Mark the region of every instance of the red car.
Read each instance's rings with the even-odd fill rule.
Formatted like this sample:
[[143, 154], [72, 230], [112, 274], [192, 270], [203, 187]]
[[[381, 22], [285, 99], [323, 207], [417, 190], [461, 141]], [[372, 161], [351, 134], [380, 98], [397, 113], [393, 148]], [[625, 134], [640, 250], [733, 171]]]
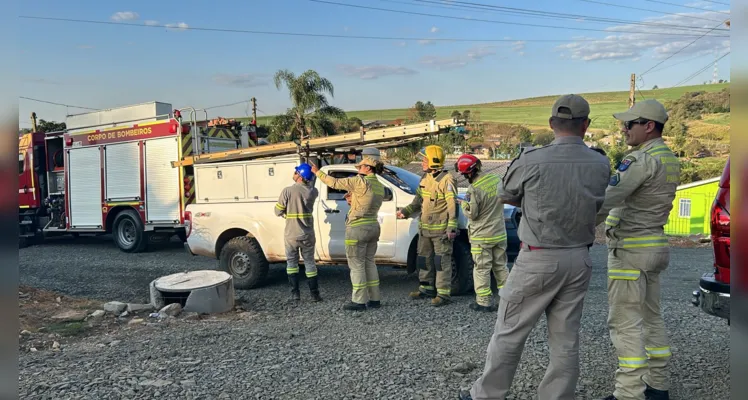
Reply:
[[714, 272], [702, 275], [699, 282], [699, 290], [693, 292], [693, 304], [700, 307], [705, 313], [726, 319], [729, 326], [730, 320], [730, 162], [729, 157], [719, 183], [719, 188], [711, 210], [711, 238], [713, 246], [714, 260]]

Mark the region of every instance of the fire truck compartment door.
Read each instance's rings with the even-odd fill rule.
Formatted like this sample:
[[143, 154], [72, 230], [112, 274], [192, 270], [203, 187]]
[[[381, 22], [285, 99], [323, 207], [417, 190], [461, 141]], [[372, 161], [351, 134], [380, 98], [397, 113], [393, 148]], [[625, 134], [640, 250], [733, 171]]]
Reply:
[[139, 146], [138, 142], [129, 142], [125, 143], [108, 145], [105, 147], [106, 167], [106, 188], [105, 197], [106, 201], [140, 200], [141, 196], [140, 179], [140, 169]]
[[71, 228], [101, 228], [102, 224], [102, 200], [101, 152], [98, 146], [92, 147], [68, 149], [68, 169], [70, 220]]
[[180, 192], [179, 179], [179, 172], [177, 168], [172, 168], [170, 162], [179, 160], [179, 151], [176, 137], [165, 138], [143, 141], [145, 159], [146, 223], [179, 223]]

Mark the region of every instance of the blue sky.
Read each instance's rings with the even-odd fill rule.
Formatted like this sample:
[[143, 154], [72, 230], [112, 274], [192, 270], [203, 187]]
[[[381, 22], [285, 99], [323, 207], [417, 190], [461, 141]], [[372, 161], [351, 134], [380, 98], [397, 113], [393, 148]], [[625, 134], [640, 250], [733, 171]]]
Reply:
[[[324, 0], [330, 2], [455, 17], [411, 15], [302, 0], [264, 0], [200, 2], [159, 0], [118, 2], [84, 1], [37, 1], [34, 7], [18, 7], [19, 15], [104, 21], [108, 24], [19, 19], [19, 96], [99, 109], [157, 100], [181, 107], [201, 108], [237, 102], [256, 96], [260, 115], [281, 112], [290, 104], [285, 90], [276, 90], [271, 77], [278, 69], [288, 69], [298, 74], [312, 68], [332, 81], [336, 90], [332, 103], [347, 110], [409, 107], [418, 99], [440, 105], [467, 104], [573, 92], [627, 90], [630, 73], [642, 73], [698, 37], [662, 35], [666, 33], [700, 35], [729, 17], [729, 1], [667, 0], [684, 8], [648, 0], [632, 0], [624, 3], [614, 0], [501, 1], [483, 0], [444, 1], [432, 0]], [[673, 86], [730, 49], [730, 38], [706, 36], [642, 77], [641, 88]], [[68, 115], [86, 110], [19, 99], [20, 126], [27, 127], [28, 115], [34, 110], [39, 118], [62, 121]], [[417, 40], [327, 38], [186, 30], [181, 27], [423, 39]], [[478, 5], [487, 5], [586, 16], [582, 19], [512, 14]], [[244, 116], [250, 111], [246, 104], [210, 110], [210, 116]], [[569, 27], [558, 29], [485, 22], [476, 19]], [[729, 79], [730, 55], [718, 63], [720, 79]], [[445, 38], [502, 40], [506, 42], [458, 42], [432, 41]], [[711, 67], [688, 83], [699, 83], [712, 78]], [[593, 22], [588, 18], [605, 18], [617, 21]], [[729, 31], [714, 31], [707, 35], [729, 35]], [[628, 9], [598, 3], [625, 4]], [[550, 39], [561, 42], [535, 42]]]

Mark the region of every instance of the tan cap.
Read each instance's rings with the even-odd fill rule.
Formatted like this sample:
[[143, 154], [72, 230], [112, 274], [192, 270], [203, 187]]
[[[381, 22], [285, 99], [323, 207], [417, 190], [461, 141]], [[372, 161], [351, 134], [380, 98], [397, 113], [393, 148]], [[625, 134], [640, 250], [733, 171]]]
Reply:
[[619, 113], [614, 113], [613, 116], [618, 120], [626, 122], [641, 118], [665, 124], [669, 117], [665, 108], [661, 103], [653, 99], [648, 99], [636, 103], [627, 111]]
[[361, 161], [360, 161], [354, 165], [357, 167], [361, 165], [366, 165], [375, 168], [377, 165], [378, 160], [376, 160], [373, 156], [369, 155], [366, 155], [362, 157]]
[[[573, 94], [569, 94], [560, 97], [554, 104], [552, 110], [552, 116], [564, 119], [584, 118], [589, 116], [590, 112], [589, 103], [581, 96]], [[559, 108], [564, 107], [569, 109], [572, 113], [564, 112], [559, 112]]]

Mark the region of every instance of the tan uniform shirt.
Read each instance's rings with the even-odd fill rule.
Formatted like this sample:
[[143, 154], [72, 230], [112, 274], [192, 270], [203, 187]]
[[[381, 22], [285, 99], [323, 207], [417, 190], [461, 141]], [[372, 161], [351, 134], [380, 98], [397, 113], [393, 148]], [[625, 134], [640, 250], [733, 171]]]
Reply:
[[286, 223], [284, 234], [284, 238], [301, 240], [313, 237], [314, 233], [314, 226], [313, 211], [314, 203], [318, 195], [318, 190], [309, 184], [300, 183], [296, 183], [288, 187], [284, 188], [275, 207], [275, 215], [280, 216], [285, 215]]
[[478, 176], [476, 180], [469, 186], [465, 195], [465, 200], [461, 204], [461, 208], [469, 220], [468, 231], [470, 241], [473, 246], [483, 245], [488, 246], [505, 243], [507, 237], [504, 216], [504, 205], [498, 195], [501, 179], [496, 174], [484, 174]]
[[435, 174], [424, 173], [413, 201], [401, 211], [406, 218], [419, 211], [421, 212], [419, 226], [422, 235], [426, 237], [436, 237], [445, 235], [448, 230], [457, 231], [457, 210], [455, 197], [457, 193], [454, 178], [446, 171], [440, 171]]
[[680, 164], [678, 159], [667, 146], [662, 138], [656, 138], [639, 145], [626, 155], [614, 173], [607, 188], [605, 201], [597, 216], [597, 224], [605, 221], [609, 248], [623, 248], [639, 251], [659, 251], [668, 246], [668, 240], [664, 233], [664, 226], [667, 222], [672, 207], [677, 187], [680, 181]]
[[321, 171], [318, 171], [316, 175], [322, 182], [328, 186], [338, 190], [345, 190], [351, 193], [351, 205], [346, 220], [346, 224], [351, 227], [378, 223], [377, 216], [383, 200], [385, 191], [383, 186], [375, 174], [367, 175], [361, 175], [345, 178], [333, 178]]
[[605, 191], [610, 178], [610, 163], [608, 158], [588, 148], [580, 137], [558, 137], [549, 145], [524, 151], [510, 165], [504, 177], [499, 196], [505, 203], [521, 203], [522, 215], [519, 230], [519, 238], [526, 245], [545, 248], [570, 248], [586, 246], [592, 244], [595, 238], [595, 218], [605, 199]]

